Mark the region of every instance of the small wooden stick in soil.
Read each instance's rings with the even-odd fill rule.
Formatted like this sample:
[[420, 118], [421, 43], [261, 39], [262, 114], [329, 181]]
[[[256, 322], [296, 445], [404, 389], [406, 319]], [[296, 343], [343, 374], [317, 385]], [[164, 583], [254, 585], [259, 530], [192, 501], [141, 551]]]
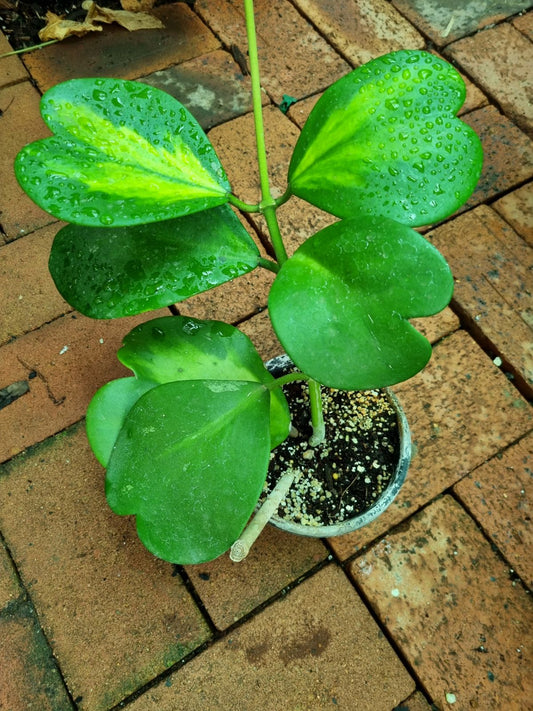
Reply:
[[294, 479], [294, 473], [290, 471], [281, 476], [276, 485], [252, 520], [243, 532], [240, 538], [231, 546], [230, 553], [230, 559], [234, 562], [241, 562], [248, 554], [251, 547], [259, 535], [270, 519], [276, 512], [280, 504], [287, 494]]

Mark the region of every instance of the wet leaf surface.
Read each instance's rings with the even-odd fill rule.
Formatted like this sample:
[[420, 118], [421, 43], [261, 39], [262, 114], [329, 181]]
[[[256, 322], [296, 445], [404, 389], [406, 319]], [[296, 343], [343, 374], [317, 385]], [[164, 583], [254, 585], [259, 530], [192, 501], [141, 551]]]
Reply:
[[103, 228], [68, 225], [59, 231], [53, 243], [49, 264], [50, 271], [58, 289], [65, 299], [80, 312], [93, 318], [113, 318], [136, 314], [170, 305], [226, 282], [257, 267], [260, 255], [258, 249], [232, 210], [227, 205], [175, 219], [151, 224], [114, 228]]
[[452, 295], [453, 279], [446, 261], [430, 243], [412, 229], [386, 218], [363, 217], [334, 223], [308, 239], [282, 267], [273, 284], [269, 299], [269, 311], [275, 331], [286, 351], [300, 369], [321, 383], [330, 387], [351, 390], [379, 388], [406, 380], [423, 368], [431, 356], [431, 344], [407, 321], [411, 318], [435, 314], [446, 306]]
[[193, 213], [226, 203], [230, 189], [225, 173], [211, 144], [197, 121], [183, 105], [165, 92], [141, 83], [115, 79], [74, 79], [57, 85], [45, 93], [41, 101], [41, 114], [54, 136], [27, 145], [17, 156], [15, 170], [18, 181], [34, 202], [54, 216], [72, 223], [90, 226], [121, 226], [154, 222]]
[[415, 50], [402, 50], [378, 58], [360, 67], [333, 84], [315, 105], [300, 135], [289, 169], [289, 181], [294, 194], [339, 217], [348, 217], [363, 213], [386, 216], [408, 225], [417, 226], [433, 223], [453, 213], [472, 193], [481, 172], [482, 152], [480, 141], [472, 129], [455, 116], [465, 99], [464, 81], [451, 65], [429, 53]]

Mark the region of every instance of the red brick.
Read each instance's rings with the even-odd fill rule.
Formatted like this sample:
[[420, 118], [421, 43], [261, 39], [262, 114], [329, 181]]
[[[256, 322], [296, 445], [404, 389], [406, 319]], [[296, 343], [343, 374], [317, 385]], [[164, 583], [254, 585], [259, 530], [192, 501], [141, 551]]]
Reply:
[[400, 15], [390, 3], [385, 0], [360, 0], [356, 3], [351, 0], [338, 0], [334, 3], [325, 4], [319, 0], [295, 0], [295, 4], [328, 39], [338, 51], [354, 65], [358, 66], [388, 52], [404, 49], [422, 49], [425, 45], [424, 39], [416, 29]]
[[82, 38], [71, 38], [25, 55], [25, 63], [42, 92], [58, 83], [69, 79], [83, 77], [113, 77], [127, 79], [135, 79], [174, 64], [188, 60], [216, 49], [221, 45], [187, 6], [180, 2], [154, 9], [154, 14], [158, 16], [165, 25], [165, 29], [129, 31], [113, 26], [106, 26], [102, 32], [92, 33]]
[[[208, 134], [227, 172], [234, 194], [242, 200], [249, 203], [257, 203], [260, 199], [260, 189], [252, 115], [246, 115], [214, 129]], [[275, 107], [267, 107], [264, 112], [265, 136], [269, 164], [270, 186], [273, 197], [277, 198], [285, 192], [287, 185], [287, 173], [292, 152], [300, 133], [292, 122]], [[282, 236], [288, 253], [291, 254], [305, 239], [334, 221], [334, 217], [297, 198], [293, 197], [278, 209], [277, 213]], [[253, 212], [250, 217], [256, 227], [263, 235], [267, 235], [266, 224], [262, 216]]]
[[17, 578], [15, 570], [4, 546], [0, 544], [0, 611], [21, 595], [22, 591]]
[[0, 118], [0, 134], [1, 138], [0, 165], [0, 223], [9, 240], [55, 221], [55, 219], [36, 206], [25, 194], [16, 181], [13, 165], [16, 155], [27, 144], [51, 134], [40, 117], [39, 108], [40, 95], [28, 81], [0, 89], [0, 107], [4, 111]]
[[443, 254], [449, 263], [455, 278], [454, 302], [471, 329], [475, 330], [478, 339], [488, 343], [494, 355], [500, 356], [504, 363], [504, 368], [511, 371], [526, 394], [533, 395], [533, 309], [531, 273], [533, 269], [533, 252], [495, 212], [486, 206], [481, 206], [473, 211], [461, 216], [428, 234], [431, 241]]
[[[235, 323], [247, 318], [265, 308], [267, 304], [269, 290], [274, 278], [274, 273], [261, 267], [201, 294], [196, 295], [176, 305], [181, 314], [201, 319], [212, 319], [224, 321], [228, 323]], [[259, 247], [262, 257], [269, 258], [254, 230], [241, 215], [241, 221]]]
[[421, 692], [416, 692], [402, 703], [395, 711], [435, 711], [435, 707], [430, 706], [424, 697]]
[[265, 361], [283, 353], [283, 349], [276, 336], [273, 330], [269, 316], [268, 311], [265, 311], [243, 322], [239, 327], [253, 342], [261, 356]]
[[319, 99], [323, 94], [314, 95], [296, 103], [289, 108], [287, 114], [292, 121], [293, 121], [302, 129], [309, 115]]
[[483, 145], [484, 159], [483, 171], [475, 191], [467, 203], [465, 209], [473, 207], [515, 187], [528, 180], [533, 176], [533, 145], [526, 135], [493, 106], [488, 106], [465, 115], [462, 119], [473, 128], [479, 136]]
[[515, 18], [512, 20], [512, 24], [529, 39], [533, 42], [533, 12], [530, 12]]
[[528, 405], [503, 374], [464, 331], [458, 331], [436, 345], [429, 365], [412, 379], [394, 388], [405, 411], [410, 426], [413, 445], [413, 457], [406, 481], [398, 497], [387, 511], [369, 525], [351, 534], [329, 540], [336, 554], [345, 559], [382, 535], [392, 526], [399, 523], [502, 449], [530, 430], [533, 418]]
[[412, 325], [418, 330], [433, 344], [459, 329], [460, 325], [457, 315], [448, 307], [435, 316], [415, 319], [411, 320]]
[[[173, 96], [187, 107], [205, 130], [252, 111], [251, 83], [249, 76], [244, 76], [229, 53], [220, 50], [142, 77], [142, 81], [165, 91]], [[266, 104], [269, 98], [264, 94], [263, 99]]]
[[[466, 88], [466, 99], [458, 114], [459, 116], [484, 106], [488, 103], [487, 99], [477, 86], [470, 81], [466, 76], [462, 75]], [[312, 109], [322, 94], [309, 97], [292, 105], [287, 113], [290, 118], [302, 129]]]
[[50, 249], [56, 233], [62, 224], [55, 223], [0, 248], [0, 279], [4, 291], [2, 300], [3, 308], [3, 317], [0, 323], [0, 344], [36, 328], [71, 310], [70, 306], [63, 300], [56, 288], [48, 271], [48, 261]]
[[[20, 82], [28, 78], [28, 74], [20, 58], [13, 54], [12, 56], [0, 58], [0, 87], [6, 86]], [[0, 31], [0, 55], [11, 52], [12, 48], [4, 34]], [[0, 108], [4, 111], [5, 107], [0, 104]]]
[[27, 709], [37, 709], [45, 711], [59, 711], [71, 709], [67, 694], [33, 610], [25, 598], [25, 594], [20, 584], [15, 570], [4, 546], [0, 544], [0, 637], [2, 641], [0, 648], [0, 667], [2, 671], [2, 681], [0, 685], [0, 708], [9, 711], [27, 711]]
[[507, 116], [525, 131], [533, 130], [533, 108], [526, 88], [531, 79], [531, 67], [533, 63], [533, 44], [510, 24], [502, 24], [459, 41], [451, 45], [447, 51], [455, 61], [469, 73], [476, 83], [480, 84], [484, 91], [497, 102]]
[[500, 21], [528, 7], [529, 3], [525, 0], [492, 0], [488, 2], [473, 3], [469, 2], [457, 2], [457, 0], [442, 0], [437, 3], [424, 0], [393, 0], [393, 3], [403, 15], [409, 19], [418, 29], [426, 34], [440, 47], [461, 37], [472, 34], [486, 26]]
[[[256, 0], [255, 11], [262, 85], [277, 104], [281, 103], [284, 94], [299, 99], [322, 90], [349, 71], [350, 67], [304, 19], [287, 0]], [[244, 16], [241, 0], [196, 0], [195, 9], [227, 46], [236, 45], [245, 56], [247, 51]]]
[[34, 613], [27, 603], [21, 602], [0, 613], [0, 636], [2, 640], [0, 647], [0, 667], [2, 671], [2, 680], [0, 686], [0, 708], [9, 711], [26, 711], [33, 709], [40, 711], [71, 711], [72, 707], [58, 671]]
[[533, 182], [528, 184], [510, 193], [491, 205], [513, 228], [528, 244], [531, 247], [533, 247], [533, 223], [531, 217], [533, 213]]
[[168, 314], [164, 309], [135, 317], [108, 321], [96, 321], [77, 314], [66, 315], [0, 348], [0, 389], [19, 381], [28, 381], [29, 391], [0, 411], [0, 462], [76, 422], [82, 418], [91, 399], [98, 388], [111, 379], [132, 374], [117, 361], [116, 352], [121, 345], [123, 337], [136, 325], [153, 317]]
[[[239, 324], [239, 329], [249, 336], [265, 361], [284, 352], [283, 348], [279, 342], [273, 330], [267, 309], [251, 318], [246, 320]], [[436, 316], [429, 318], [413, 319], [412, 323], [419, 330], [433, 343], [448, 335], [459, 328], [459, 322], [457, 316], [447, 307], [445, 310]]]
[[321, 542], [316, 539], [291, 535], [268, 525], [253, 546], [247, 558], [240, 563], [232, 563], [227, 555], [209, 563], [187, 567], [187, 571], [211, 618], [219, 629], [225, 629], [295, 581], [328, 556], [328, 552]]
[[529, 499], [531, 492], [531, 477], [533, 470], [533, 434], [530, 434], [499, 455], [493, 458], [466, 477], [455, 486], [454, 490], [466, 507], [488, 534], [513, 568], [531, 589], [533, 586], [533, 534], [531, 530], [531, 505]]
[[526, 709], [533, 695], [532, 669], [527, 647], [533, 616], [531, 600], [520, 584], [514, 584], [505, 565], [458, 503], [448, 496], [431, 505], [411, 519], [408, 524], [392, 532], [352, 564], [351, 571], [379, 618], [416, 672], [420, 681], [438, 708], [447, 708], [456, 703], [458, 709]]
[[219, 320], [229, 323], [235, 323], [249, 317], [265, 308], [267, 304], [269, 289], [275, 275], [268, 270], [259, 267], [253, 271], [240, 277], [201, 294], [197, 295], [177, 304], [180, 314], [202, 319], [212, 319]]
[[[0, 526], [24, 582], [39, 613], [39, 617], [73, 698], [78, 700], [78, 708], [93, 711], [105, 711], [204, 642], [211, 634], [178, 575], [173, 577], [172, 565], [156, 560], [137, 539], [133, 517], [117, 517], [108, 507], [105, 499], [103, 470], [92, 455], [82, 426], [78, 425], [7, 464], [0, 482]], [[23, 673], [18, 671], [19, 683], [23, 683]]]
[[358, 711], [389, 711], [414, 690], [413, 682], [353, 588], [339, 568], [329, 566], [307, 580], [242, 626], [232, 632], [156, 687], [149, 690], [130, 705], [132, 711], [174, 711], [179, 708], [195, 711], [214, 709], [222, 711], [278, 711], [282, 709], [354, 709], [354, 702]]

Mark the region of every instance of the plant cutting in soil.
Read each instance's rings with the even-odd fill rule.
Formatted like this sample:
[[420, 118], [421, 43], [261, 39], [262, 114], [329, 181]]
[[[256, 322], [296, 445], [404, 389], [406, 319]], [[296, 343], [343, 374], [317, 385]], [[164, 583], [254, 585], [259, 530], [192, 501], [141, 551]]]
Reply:
[[270, 463], [264, 493], [270, 492], [284, 472], [290, 470], [295, 474], [293, 485], [277, 511], [281, 518], [311, 526], [332, 526], [369, 509], [384, 491], [395, 474], [398, 463], [400, 447], [397, 414], [384, 390], [350, 391], [323, 389], [322, 401], [326, 432], [323, 441], [313, 446], [310, 442], [313, 432], [309, 418], [309, 400], [307, 387], [301, 382], [288, 383], [283, 389], [291, 405], [291, 435], [277, 447]]
[[[288, 470], [266, 499], [258, 518], [264, 520], [292, 499], [289, 489], [297, 481], [314, 482], [315, 474], [297, 472], [294, 444], [311, 467], [332, 447], [333, 429], [327, 425], [332, 401], [338, 397], [360, 403], [364, 390], [376, 404], [385, 453], [397, 448], [397, 431], [384, 416], [382, 395], [374, 391], [407, 379], [423, 369], [432, 354], [429, 342], [408, 322], [411, 318], [436, 314], [450, 302], [454, 282], [443, 256], [413, 228], [443, 220], [465, 203], [480, 177], [482, 154], [479, 139], [456, 115], [465, 98], [464, 82], [453, 67], [428, 52], [409, 50], [390, 53], [357, 68], [326, 90], [311, 112], [292, 154], [285, 193], [274, 199], [270, 189], [265, 145], [253, 1], [244, 0], [261, 194], [259, 202], [250, 205], [235, 195], [212, 144], [186, 108], [164, 92], [139, 82], [110, 79], [76, 79], [57, 85], [43, 95], [40, 112], [53, 135], [24, 147], [14, 166], [21, 186], [40, 207], [69, 224], [57, 233], [50, 257], [50, 271], [61, 294], [74, 308], [93, 318], [118, 318], [172, 305], [259, 268], [276, 274], [267, 300], [273, 328], [296, 369], [279, 376], [270, 374], [250, 340], [231, 324], [176, 315], [147, 321], [127, 334], [117, 357], [134, 375], [105, 384], [94, 396], [87, 414], [87, 431], [94, 453], [106, 470], [106, 495], [111, 508], [120, 515], [135, 514], [139, 538], [156, 555], [174, 563], [198, 563], [213, 559], [241, 541], [241, 533], [282, 459], [289, 459]], [[388, 467], [366, 436], [376, 428], [364, 414], [359, 425], [351, 418], [342, 436], [350, 449], [357, 439], [363, 450], [350, 463], [315, 468], [338, 485], [319, 505], [332, 498], [328, 521], [334, 512], [370, 504], [387, 485]], [[289, 258], [276, 211], [294, 195], [339, 218], [333, 224], [311, 236]], [[268, 258], [263, 257], [234, 211], [263, 214], [268, 228]], [[286, 396], [294, 382], [308, 404], [306, 416], [291, 412]], [[311, 526], [318, 507], [299, 516]]]

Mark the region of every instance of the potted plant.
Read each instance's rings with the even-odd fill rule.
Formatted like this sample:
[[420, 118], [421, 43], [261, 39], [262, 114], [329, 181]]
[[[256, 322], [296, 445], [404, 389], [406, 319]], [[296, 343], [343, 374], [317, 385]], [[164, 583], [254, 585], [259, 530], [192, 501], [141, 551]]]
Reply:
[[[376, 390], [406, 380], [423, 368], [431, 356], [431, 345], [409, 322], [409, 318], [436, 314], [448, 304], [454, 287], [450, 270], [440, 253], [413, 228], [442, 220], [461, 206], [472, 193], [481, 171], [482, 153], [477, 135], [456, 116], [465, 96], [464, 83], [454, 68], [438, 57], [419, 50], [396, 51], [368, 62], [331, 85], [313, 108], [293, 152], [284, 195], [274, 200], [269, 185], [261, 107], [261, 91], [252, 0], [244, 0], [262, 200], [248, 205], [235, 196], [214, 149], [193, 116], [172, 97], [143, 83], [111, 79], [76, 79], [55, 86], [43, 95], [40, 112], [54, 135], [26, 146], [16, 158], [16, 175], [22, 187], [38, 205], [69, 224], [58, 232], [50, 255], [50, 271], [62, 296], [82, 313], [95, 318], [117, 318], [171, 305], [257, 268], [275, 272], [268, 302], [271, 323], [291, 362], [281, 374], [267, 370], [250, 340], [233, 325], [176, 316], [154, 319], [135, 328], [126, 337], [117, 357], [135, 374], [107, 384], [95, 394], [87, 414], [88, 437], [96, 457], [107, 468], [106, 491], [110, 507], [119, 514], [135, 514], [139, 538], [157, 556], [176, 563], [199, 563], [218, 557], [238, 539], [263, 492], [270, 461], [290, 439], [291, 413], [282, 387], [305, 387], [313, 433], [304, 458], [313, 459], [330, 434], [323, 421], [323, 392], [339, 393], [360, 410], [360, 397], [370, 390], [396, 423], [399, 418], [389, 396]], [[277, 209], [294, 195], [339, 218], [333, 224], [309, 237], [289, 259], [278, 224]], [[232, 209], [262, 213], [269, 229], [272, 258], [263, 257]], [[295, 467], [290, 465], [257, 517], [269, 519], [295, 478]], [[357, 475], [370, 482], [382, 469], [357, 464]], [[390, 478], [402, 481], [408, 457], [404, 451]], [[375, 513], [381, 507], [374, 499], [369, 504]], [[385, 448], [400, 451], [387, 440]]]

